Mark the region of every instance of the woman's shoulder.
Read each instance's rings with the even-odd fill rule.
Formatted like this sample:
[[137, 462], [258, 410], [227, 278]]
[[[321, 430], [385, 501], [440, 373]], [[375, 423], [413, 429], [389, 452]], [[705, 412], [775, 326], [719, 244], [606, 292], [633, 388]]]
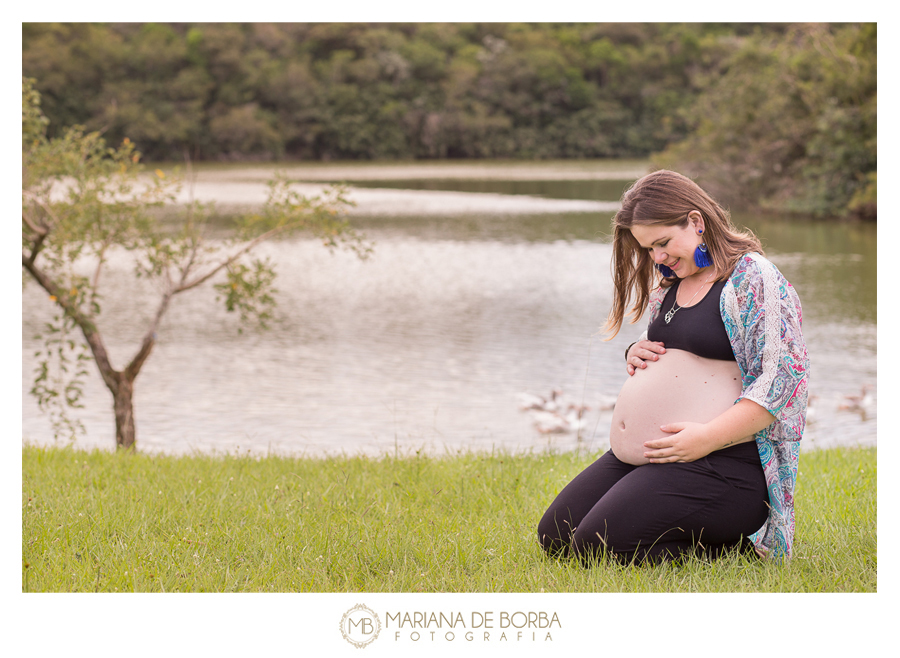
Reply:
[[799, 318], [801, 306], [798, 293], [774, 263], [758, 253], [750, 252], [740, 257], [723, 291], [725, 306], [733, 311], [738, 308], [754, 308], [759, 302], [769, 306], [780, 303], [785, 308], [794, 308]]
[[749, 282], [765, 278], [783, 279], [784, 278], [777, 266], [765, 257], [757, 252], [748, 252], [739, 257], [736, 263], [729, 280], [735, 287], [740, 287], [741, 283]]
[[749, 269], [758, 268], [775, 267], [774, 264], [761, 254], [757, 252], [747, 252], [738, 257], [735, 267], [735, 272]]

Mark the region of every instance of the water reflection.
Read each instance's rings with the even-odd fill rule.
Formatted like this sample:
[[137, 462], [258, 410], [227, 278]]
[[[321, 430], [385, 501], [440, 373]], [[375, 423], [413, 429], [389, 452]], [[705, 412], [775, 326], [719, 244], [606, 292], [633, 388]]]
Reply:
[[[573, 180], [569, 181], [549, 180], [486, 180], [452, 179], [424, 179], [406, 180], [382, 179], [352, 181], [353, 185], [358, 187], [467, 192], [538, 196], [559, 199], [610, 200], [619, 199], [631, 181], [613, 180]], [[335, 183], [342, 182], [334, 179]]]
[[603, 215], [591, 213], [568, 214], [559, 213], [534, 215], [486, 215], [470, 214], [462, 216], [440, 217], [375, 217], [361, 216], [354, 218], [353, 225], [368, 234], [393, 238], [401, 236], [409, 236], [424, 240], [449, 240], [463, 242], [497, 241], [509, 244], [566, 241], [610, 241], [610, 213]]
[[874, 327], [877, 317], [877, 230], [874, 224], [861, 224], [804, 220], [780, 221], [737, 215], [734, 223], [748, 227], [761, 236], [766, 252], [778, 256], [779, 267], [802, 294], [805, 318], [816, 323], [870, 323]]

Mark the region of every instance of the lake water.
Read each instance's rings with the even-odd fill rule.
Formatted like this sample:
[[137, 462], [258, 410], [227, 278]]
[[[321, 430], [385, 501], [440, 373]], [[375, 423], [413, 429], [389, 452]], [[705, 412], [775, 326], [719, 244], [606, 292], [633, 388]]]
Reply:
[[[438, 165], [308, 165], [287, 170], [311, 192], [327, 180], [354, 180], [352, 222], [376, 243], [374, 255], [363, 263], [350, 253], [326, 251], [318, 241], [300, 238], [263, 245], [261, 252], [276, 262], [279, 307], [270, 331], [237, 333], [237, 320], [217, 305], [210, 289], [195, 290], [175, 300], [158, 333], [159, 342], [135, 384], [138, 445], [144, 451], [306, 454], [412, 452], [442, 453], [463, 450], [601, 449], [607, 446], [610, 411], [597, 409], [596, 400], [614, 396], [626, 378], [622, 354], [645, 326], [628, 324], [612, 342], [598, 334], [611, 302], [609, 223], [622, 190], [640, 171], [641, 163], [442, 163]], [[759, 233], [769, 256], [798, 290], [804, 307], [804, 328], [812, 363], [810, 391], [815, 396], [804, 448], [876, 443], [876, 226], [737, 216], [735, 221]], [[131, 280], [129, 259], [121, 253], [110, 262], [101, 328], [117, 368], [132, 356], [149, 319], [156, 290]], [[40, 444], [53, 443], [51, 427], [29, 395], [34, 366], [35, 335], [52, 314], [52, 305], [33, 283], [23, 290], [23, 441]], [[194, 197], [216, 199], [224, 209], [257, 204], [270, 167], [200, 167], [194, 187]], [[592, 407], [579, 434], [540, 434], [516, 402], [519, 392], [547, 394], [555, 387]], [[88, 430], [79, 447], [114, 447], [110, 395], [92, 369], [80, 418]], [[863, 411], [840, 410], [845, 395], [859, 393], [863, 384], [872, 386], [873, 403]]]

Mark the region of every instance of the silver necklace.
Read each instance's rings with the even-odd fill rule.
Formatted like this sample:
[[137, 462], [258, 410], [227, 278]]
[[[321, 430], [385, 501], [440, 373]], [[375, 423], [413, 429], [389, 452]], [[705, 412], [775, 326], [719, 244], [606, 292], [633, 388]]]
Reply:
[[[677, 290], [676, 293], [676, 298], [673, 302], [673, 306], [666, 314], [664, 319], [666, 324], [669, 324], [677, 311], [684, 307], [678, 305], [677, 300]], [[690, 306], [690, 304], [712, 277], [714, 273], [714, 270], [693, 295], [686, 306]]]

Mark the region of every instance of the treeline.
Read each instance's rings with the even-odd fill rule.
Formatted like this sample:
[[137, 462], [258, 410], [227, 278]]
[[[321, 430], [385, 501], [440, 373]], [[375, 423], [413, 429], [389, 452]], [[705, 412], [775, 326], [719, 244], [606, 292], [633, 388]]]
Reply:
[[793, 28], [781, 37], [766, 35], [750, 40], [729, 57], [721, 72], [686, 107], [688, 136], [654, 158], [657, 165], [675, 167], [696, 178], [717, 198], [726, 199], [732, 206], [820, 216], [854, 216], [866, 219], [876, 219], [877, 125], [877, 33], [875, 23], [849, 26], [805, 25]]
[[[687, 24], [23, 24], [23, 75], [35, 78], [52, 131], [77, 123], [101, 131], [113, 144], [128, 136], [150, 160], [196, 160], [645, 157], [665, 151], [669, 160], [700, 170], [702, 162], [716, 167], [718, 145], [708, 136], [718, 128], [736, 132], [721, 154], [731, 159], [755, 136], [789, 142], [777, 152], [778, 162], [748, 162], [748, 170], [772, 166], [792, 174], [808, 139], [824, 131], [829, 137], [812, 145], [819, 158], [828, 159], [829, 140], [841, 144], [840, 168], [851, 183], [840, 187], [853, 197], [874, 171], [875, 25]], [[806, 126], [767, 126], [782, 111], [772, 97], [784, 93], [801, 97], [786, 119]], [[704, 149], [683, 154], [668, 148], [701, 135]], [[779, 66], [793, 66], [798, 57], [806, 62], [786, 79]]]
[[91, 128], [104, 128], [110, 142], [129, 136], [149, 159], [181, 159], [186, 148], [197, 159], [293, 158], [330, 159], [521, 157], [525, 158], [645, 156], [686, 135], [687, 127], [679, 112], [735, 48], [735, 34], [757, 31], [784, 33], [782, 27], [628, 24], [569, 25], [437, 24], [28, 24], [23, 27], [23, 73], [34, 78], [52, 127], [82, 123]]

